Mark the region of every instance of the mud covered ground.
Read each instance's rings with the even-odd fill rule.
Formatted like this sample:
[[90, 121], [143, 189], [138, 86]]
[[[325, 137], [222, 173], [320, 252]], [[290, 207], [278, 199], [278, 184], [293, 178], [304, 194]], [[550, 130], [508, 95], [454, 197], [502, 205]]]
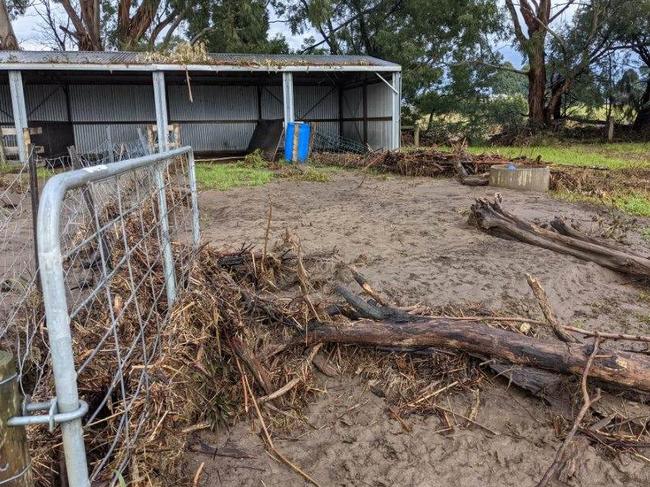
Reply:
[[[263, 244], [269, 200], [273, 207], [271, 236], [279, 236], [285, 227], [300, 237], [304, 252], [327, 252], [332, 256], [326, 270], [335, 273], [339, 263], [354, 264], [378, 288], [400, 305], [424, 304], [436, 308], [447, 305], [481, 307], [541, 318], [524, 274], [529, 273], [541, 280], [561, 320], [582, 326], [650, 335], [650, 289], [630, 278], [568, 256], [513, 241], [494, 238], [467, 225], [467, 213], [475, 197], [492, 196], [495, 189], [463, 187], [453, 180], [421, 178], [366, 178], [346, 170], [327, 183], [282, 181], [255, 188], [202, 192], [200, 199], [204, 238], [220, 245]], [[477, 404], [475, 424], [453, 416], [451, 430], [439, 415], [409, 416], [402, 425], [387, 413], [388, 405], [357, 371], [333, 379], [321, 377], [319, 398], [305, 411], [306, 420], [274, 440], [277, 447], [325, 486], [394, 486], [535, 485], [546, 470], [562, 440], [557, 411], [546, 403], [514, 388], [499, 378], [488, 379], [464, 398], [453, 395], [439, 399], [450, 410], [465, 411], [469, 404]], [[202, 435], [205, 444], [240, 448], [255, 458], [233, 459], [198, 453], [188, 456], [188, 474], [205, 462], [200, 484], [206, 486], [304, 485], [305, 481], [266, 453], [256, 425], [242, 421], [230, 429]], [[617, 216], [594, 207], [565, 203], [544, 195], [502, 190], [507, 210], [530, 220], [549, 221], [556, 214], [581, 225], [583, 231], [619, 235], [639, 253], [648, 250], [641, 234], [650, 221]], [[563, 467], [558, 485], [649, 485], [650, 461], [636, 455], [618, 454], [578, 436], [572, 447], [572, 460]], [[603, 414], [618, 412], [648, 417], [648, 407], [609, 396], [602, 403]]]

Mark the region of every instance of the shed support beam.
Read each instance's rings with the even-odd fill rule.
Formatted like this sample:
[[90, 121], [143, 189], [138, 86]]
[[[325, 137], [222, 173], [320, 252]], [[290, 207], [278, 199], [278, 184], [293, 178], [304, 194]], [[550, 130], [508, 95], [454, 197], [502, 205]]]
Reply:
[[[168, 306], [171, 307], [176, 297], [176, 278], [171, 243], [165, 183], [165, 175], [166, 169], [164, 165], [158, 164], [155, 170], [155, 177], [158, 188], [159, 204], [160, 234], [163, 254], [163, 266]], [[158, 151], [162, 153], [168, 151], [167, 129], [168, 125], [168, 121], [164, 72], [157, 71], [152, 74], [153, 82], [158, 140]]]
[[165, 81], [165, 77], [164, 72], [159, 71], [152, 72], [154, 93], [158, 140], [158, 151], [163, 152], [167, 151], [168, 146], [167, 135], [168, 118], [166, 98]]
[[12, 104], [14, 124], [15, 126], [18, 151], [20, 162], [24, 164], [28, 161], [27, 149], [23, 135], [23, 129], [28, 127], [26, 107], [24, 94], [24, 90], [21, 71], [8, 71], [9, 81]]
[[283, 75], [283, 97], [284, 119], [284, 123], [285, 131], [289, 122], [295, 121], [294, 104], [293, 79], [292, 73], [286, 71]]
[[400, 148], [401, 130], [401, 84], [401, 72], [394, 72], [392, 76], [392, 93], [391, 126], [391, 149], [396, 150]]

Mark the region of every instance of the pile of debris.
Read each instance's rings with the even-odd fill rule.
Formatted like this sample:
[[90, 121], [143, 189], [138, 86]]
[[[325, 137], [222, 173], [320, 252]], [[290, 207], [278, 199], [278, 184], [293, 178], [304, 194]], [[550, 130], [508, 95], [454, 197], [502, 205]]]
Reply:
[[[525, 317], [441, 312], [422, 307], [398, 308], [372, 286], [356, 269], [338, 264], [334, 252], [304, 255], [298, 239], [287, 232], [274, 246], [269, 243], [270, 213], [263, 249], [246, 246], [232, 252], [204, 245], [195, 257], [185, 285], [160, 342], [162, 348], [153, 373], [150, 396], [133, 404], [129, 421], [146, 418], [139, 428], [140, 434], [124, 451], [116, 447], [106, 467], [109, 476], [131, 456], [125, 478], [157, 485], [187, 484], [182, 468], [182, 452], [193, 443], [193, 432], [252, 415], [258, 419], [269, 453], [315, 486], [317, 482], [274, 446], [273, 434], [300, 421], [300, 410], [318, 393], [314, 368], [327, 375], [336, 375], [348, 370], [363, 370], [387, 399], [390, 415], [399, 421], [410, 414], [448, 411], [449, 405], [441, 399], [476, 387], [485, 377], [485, 366], [514, 383], [530, 390], [558, 377], [580, 379], [595, 378], [605, 388], [650, 392], [650, 358], [644, 354], [608, 347], [605, 353], [597, 353], [605, 340], [650, 342], [650, 338], [580, 330], [558, 324], [538, 288], [537, 293], [546, 321]], [[40, 427], [29, 432], [38, 451], [32, 452], [39, 485], [57, 484], [59, 438]], [[628, 434], [632, 419], [615, 417], [592, 433], [593, 439], [613, 449], [631, 450], [649, 443], [646, 423], [635, 437]], [[122, 417], [119, 403], [109, 415], [86, 427], [91, 465], [99, 460], [92, 455], [103, 454], [114, 439]], [[87, 330], [75, 345], [92, 349], [95, 334], [106, 328], [106, 314], [97, 309], [93, 321], [98, 330]], [[93, 403], [104, 394], [101, 377], [89, 378], [81, 386], [86, 402]], [[49, 374], [46, 343], [32, 357], [34, 369]], [[113, 355], [105, 355], [97, 366], [97, 373], [118, 368]], [[139, 325], [126, 319], [118, 330], [122, 334], [133, 334]], [[492, 205], [492, 213], [514, 224], [510, 216]], [[357, 282], [364, 297], [342, 283], [347, 281]], [[550, 329], [556, 338], [539, 338], [537, 331]], [[123, 367], [138, 367], [138, 357], [134, 354]], [[128, 279], [114, 278], [115, 293]], [[147, 330], [144, 340], [154, 340], [157, 330]], [[154, 278], [162, 284], [162, 269], [156, 269]], [[138, 387], [131, 379], [124, 382], [127, 388]], [[132, 269], [137, 274], [148, 271], [144, 262], [141, 269]], [[459, 415], [473, 425], [473, 416]], [[174, 253], [188, 252], [177, 244]], [[579, 428], [585, 412], [574, 421]], [[164, 314], [168, 310], [155, 308], [151, 312]], [[137, 413], [142, 410], [150, 412], [145, 417]], [[528, 280], [535, 291], [535, 280]], [[479, 219], [479, 206], [474, 211]]]
[[407, 176], [442, 177], [451, 177], [458, 174], [459, 164], [468, 175], [480, 175], [486, 173], [491, 165], [507, 164], [513, 162], [519, 165], [528, 165], [537, 163], [525, 158], [520, 158], [511, 160], [495, 155], [484, 154], [474, 155], [467, 153], [464, 147], [455, 148], [450, 152], [441, 151], [434, 148], [424, 148], [411, 151], [387, 151], [375, 152], [364, 155], [320, 152], [311, 156], [315, 163], [325, 165], [332, 165], [350, 168], [369, 169], [385, 173], [392, 173]]

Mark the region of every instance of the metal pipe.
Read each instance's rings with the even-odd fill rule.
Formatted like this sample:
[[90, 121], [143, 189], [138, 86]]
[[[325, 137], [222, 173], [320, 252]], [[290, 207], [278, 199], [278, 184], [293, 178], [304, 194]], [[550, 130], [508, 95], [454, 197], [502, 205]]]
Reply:
[[283, 98], [284, 122], [285, 132], [289, 122], [295, 121], [294, 104], [293, 79], [292, 73], [283, 73]]
[[[161, 166], [155, 168], [155, 178], [158, 188], [159, 210], [161, 241], [163, 253], [163, 266], [168, 306], [171, 307], [176, 298], [176, 282], [175, 273], [169, 228], [168, 211], [166, 197], [164, 172], [165, 167]], [[152, 74], [153, 81], [157, 127], [158, 139], [158, 149], [159, 153], [163, 153], [167, 151], [168, 146], [167, 133], [168, 122], [164, 72], [157, 71]]]
[[393, 73], [392, 80], [393, 85], [392, 104], [392, 114], [391, 129], [391, 149], [396, 150], [400, 148], [401, 140], [401, 130], [400, 126], [401, 122], [401, 73]]
[[27, 149], [23, 133], [23, 129], [27, 128], [28, 124], [27, 117], [23, 83], [21, 71], [9, 71], [9, 84], [11, 96], [14, 122], [16, 133], [17, 144], [20, 162], [26, 164], [28, 157]]
[[199, 245], [201, 236], [200, 237], [199, 215], [198, 198], [197, 185], [195, 171], [195, 161], [193, 152], [188, 153], [188, 160], [189, 180], [191, 196], [192, 216], [192, 224], [193, 246], [194, 250], [197, 251]]
[[394, 75], [393, 78], [393, 83], [391, 84], [392, 83], [388, 81], [378, 73], [375, 73], [381, 80], [383, 82], [394, 92], [392, 93], [399, 95], [399, 90], [394, 85]]

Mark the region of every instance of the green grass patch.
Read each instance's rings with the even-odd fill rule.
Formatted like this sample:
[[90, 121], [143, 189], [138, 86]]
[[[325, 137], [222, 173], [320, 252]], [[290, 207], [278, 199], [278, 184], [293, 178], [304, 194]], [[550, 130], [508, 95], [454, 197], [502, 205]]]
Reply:
[[238, 187], [252, 187], [264, 185], [276, 179], [289, 179], [297, 181], [318, 182], [329, 182], [334, 174], [343, 170], [337, 167], [322, 166], [316, 167], [310, 165], [298, 166], [281, 161], [275, 164], [271, 164], [248, 158], [242, 162], [223, 164], [202, 163], [196, 164], [196, 176], [198, 185], [202, 189], [215, 189], [223, 191]]
[[[646, 195], [640, 193], [619, 191], [606, 198], [602, 198], [577, 192], [569, 191], [556, 191], [550, 194], [565, 201], [572, 202], [581, 202], [612, 207], [634, 216], [650, 217], [650, 198]], [[643, 236], [650, 238], [650, 228], [645, 228]]]
[[[28, 177], [29, 175], [29, 171], [26, 167], [24, 170], [20, 164], [0, 164], [0, 174], [6, 175], [15, 174], [22, 174]], [[46, 179], [50, 177], [57, 172], [53, 169], [46, 168], [39, 165], [37, 168], [37, 177], [40, 179]]]
[[263, 185], [272, 181], [275, 176], [272, 170], [265, 167], [257, 167], [239, 162], [238, 163], [220, 164], [200, 163], [196, 165], [196, 177], [198, 185], [203, 189], [215, 189], [223, 191], [238, 187], [251, 187]]
[[471, 153], [478, 154], [486, 153], [495, 154], [508, 158], [525, 157], [535, 160], [539, 155], [544, 162], [557, 164], [579, 166], [589, 166], [615, 169], [636, 167], [645, 167], [650, 168], [650, 143], [625, 143], [595, 144], [546, 145], [532, 146], [475, 146], [467, 148]]

